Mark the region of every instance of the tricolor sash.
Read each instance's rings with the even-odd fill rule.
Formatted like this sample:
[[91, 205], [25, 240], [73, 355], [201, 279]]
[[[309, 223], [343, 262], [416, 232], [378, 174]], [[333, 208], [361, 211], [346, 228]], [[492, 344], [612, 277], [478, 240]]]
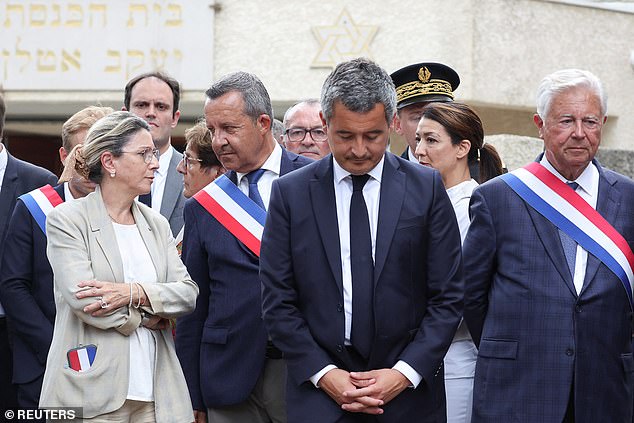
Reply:
[[634, 254], [623, 236], [578, 194], [537, 161], [533, 162], [524, 167], [500, 176], [521, 198], [558, 228], [567, 234], [586, 250], [600, 260], [618, 277], [626, 291], [630, 304], [634, 308], [632, 300], [632, 291], [634, 284]]
[[21, 196], [19, 198], [25, 205], [42, 231], [46, 234], [46, 217], [55, 207], [64, 202], [58, 193], [53, 188], [51, 185], [46, 185]]
[[231, 233], [249, 248], [259, 258], [262, 235], [266, 218], [266, 211], [261, 208], [246, 195], [226, 176], [222, 175], [197, 193], [194, 198]]

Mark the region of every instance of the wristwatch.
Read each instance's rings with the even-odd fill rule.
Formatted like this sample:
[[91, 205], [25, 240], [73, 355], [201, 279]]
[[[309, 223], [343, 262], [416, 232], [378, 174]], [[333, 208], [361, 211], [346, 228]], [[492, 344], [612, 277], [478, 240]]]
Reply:
[[151, 314], [143, 310], [140, 311], [142, 319], [141, 322], [141, 326], [145, 326], [144, 327], [148, 325], [152, 316]]

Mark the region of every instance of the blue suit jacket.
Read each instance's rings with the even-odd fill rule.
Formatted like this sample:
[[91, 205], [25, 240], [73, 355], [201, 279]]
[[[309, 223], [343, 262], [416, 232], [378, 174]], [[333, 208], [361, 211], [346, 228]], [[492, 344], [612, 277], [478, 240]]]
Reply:
[[[55, 316], [55, 304], [53, 292], [53, 273], [46, 255], [47, 238], [23, 202], [18, 200], [11, 218], [6, 240], [10, 240], [10, 248], [5, 249], [0, 275], [0, 298], [9, 319], [13, 344], [13, 382], [17, 384], [28, 383], [44, 373], [48, 351], [51, 343]], [[62, 183], [54, 189], [64, 201], [64, 187]]]
[[11, 215], [15, 206], [17, 197], [32, 190], [48, 184], [53, 186], [57, 185], [57, 177], [52, 173], [45, 169], [27, 162], [20, 160], [8, 154], [8, 160], [0, 193], [0, 258], [5, 244], [4, 239]]
[[[576, 422], [631, 422], [634, 367], [632, 355], [632, 313], [625, 290], [615, 275], [593, 255], [589, 254], [583, 288], [577, 296], [556, 227], [522, 200], [505, 182], [496, 178], [476, 188], [471, 199], [471, 225], [464, 244], [464, 260], [467, 285], [465, 300], [465, 318], [479, 351], [475, 377], [473, 422], [559, 422], [563, 420], [572, 387], [574, 391]], [[594, 161], [600, 172], [597, 211], [623, 235], [631, 247], [634, 243], [634, 181], [602, 167]]]
[[[446, 421], [442, 361], [460, 320], [462, 309], [463, 287], [460, 236], [453, 209], [438, 172], [404, 160], [386, 152], [380, 191], [380, 199], [375, 252], [374, 291], [375, 339], [366, 369], [390, 368], [399, 360], [404, 360], [424, 377], [417, 389], [407, 389], [385, 406], [385, 413], [377, 419], [387, 422], [424, 421]], [[314, 387], [309, 378], [330, 363], [347, 370], [357, 370], [347, 356], [345, 346], [342, 269], [333, 177], [333, 158], [329, 156], [274, 182], [261, 251], [261, 276], [264, 286], [263, 302], [265, 322], [275, 345], [284, 352], [288, 364], [287, 405], [289, 422], [335, 422], [345, 414], [325, 392]]]
[[[182, 258], [192, 278], [199, 286], [200, 292], [194, 313], [180, 318], [177, 323], [176, 338], [177, 350], [189, 388], [194, 409], [200, 410], [239, 403], [245, 400], [251, 392], [263, 368], [267, 338], [261, 315], [261, 285], [258, 274], [259, 259], [229, 232], [194, 199], [189, 199], [185, 206], [185, 230], [183, 243]], [[280, 173], [284, 175], [313, 161], [283, 150]], [[228, 172], [227, 176], [235, 183], [236, 177], [235, 172]]]

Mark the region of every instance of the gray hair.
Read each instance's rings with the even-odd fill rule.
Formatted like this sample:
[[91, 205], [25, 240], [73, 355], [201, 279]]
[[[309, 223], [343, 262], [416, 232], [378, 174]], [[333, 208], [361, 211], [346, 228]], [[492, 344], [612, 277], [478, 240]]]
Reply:
[[602, 84], [598, 77], [589, 71], [577, 69], [563, 69], [555, 72], [543, 78], [539, 86], [537, 93], [537, 113], [543, 121], [549, 113], [553, 98], [558, 94], [573, 88], [581, 87], [585, 87], [591, 90], [598, 96], [601, 106], [601, 113], [604, 117], [607, 113], [607, 97]]
[[340, 63], [326, 79], [322, 88], [321, 97], [322, 113], [327, 123], [332, 118], [335, 101], [339, 101], [349, 110], [356, 113], [365, 113], [370, 111], [379, 103], [384, 104], [386, 121], [390, 124], [396, 111], [396, 91], [392, 80], [385, 70], [369, 59], [363, 58], [359, 58], [346, 62]]
[[284, 125], [286, 125], [288, 120], [297, 107], [301, 105], [313, 106], [317, 106], [321, 107], [321, 104], [319, 99], [314, 98], [310, 98], [310, 99], [301, 100], [295, 103], [290, 107], [287, 109], [284, 115], [283, 121]]
[[226, 75], [212, 85], [206, 92], [206, 95], [211, 101], [233, 91], [241, 92], [245, 105], [244, 113], [255, 121], [260, 115], [264, 114], [269, 116], [272, 124], [274, 117], [273, 110], [269, 94], [260, 79], [255, 75], [245, 72], [236, 72]]
[[88, 179], [96, 183], [100, 183], [103, 177], [101, 159], [102, 154], [109, 151], [113, 156], [118, 157], [122, 155], [123, 149], [134, 135], [141, 130], [151, 131], [146, 121], [127, 111], [117, 111], [100, 119], [92, 126], [87, 135], [81, 154], [83, 163], [79, 163], [80, 168], [77, 169]]
[[61, 136], [63, 148], [69, 153], [73, 147], [71, 140], [74, 135], [83, 130], [88, 130], [97, 121], [105, 116], [114, 112], [114, 111], [111, 107], [93, 106], [89, 106], [73, 114], [62, 126]]

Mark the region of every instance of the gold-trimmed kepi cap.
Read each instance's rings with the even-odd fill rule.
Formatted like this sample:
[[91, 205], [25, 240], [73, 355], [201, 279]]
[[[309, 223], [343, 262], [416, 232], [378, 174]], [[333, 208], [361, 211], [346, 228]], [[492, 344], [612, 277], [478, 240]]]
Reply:
[[397, 98], [397, 108], [399, 109], [412, 104], [422, 102], [430, 102], [437, 101], [444, 102], [453, 101], [454, 95], [453, 93], [459, 85], [460, 81], [458, 74], [451, 68], [443, 64], [431, 62], [424, 62], [407, 66], [392, 73], [391, 76], [396, 88]]

